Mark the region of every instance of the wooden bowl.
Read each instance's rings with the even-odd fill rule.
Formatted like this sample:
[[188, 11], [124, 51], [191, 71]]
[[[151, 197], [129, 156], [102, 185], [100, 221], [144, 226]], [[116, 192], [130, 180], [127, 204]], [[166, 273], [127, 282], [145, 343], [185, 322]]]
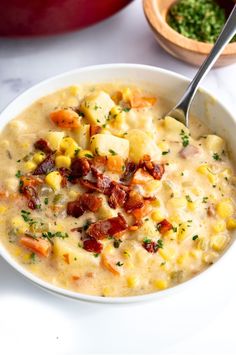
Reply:
[[[166, 19], [169, 8], [177, 0], [143, 0], [143, 6], [145, 15], [158, 43], [169, 53], [175, 57], [196, 66], [200, 66], [213, 47], [212, 44], [201, 42], [187, 38], [175, 31], [167, 24]], [[236, 62], [236, 42], [227, 45], [225, 49], [215, 64], [216, 67], [224, 66], [232, 64]]]

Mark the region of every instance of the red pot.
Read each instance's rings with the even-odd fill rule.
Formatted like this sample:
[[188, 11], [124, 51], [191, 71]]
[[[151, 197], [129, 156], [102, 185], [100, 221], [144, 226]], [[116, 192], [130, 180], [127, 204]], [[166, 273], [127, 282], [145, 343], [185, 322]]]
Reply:
[[110, 16], [132, 1], [133, 0], [0, 0], [0, 12], [1, 16], [0, 23], [0, 36], [21, 36], [42, 35], [70, 31], [87, 26], [102, 20]]

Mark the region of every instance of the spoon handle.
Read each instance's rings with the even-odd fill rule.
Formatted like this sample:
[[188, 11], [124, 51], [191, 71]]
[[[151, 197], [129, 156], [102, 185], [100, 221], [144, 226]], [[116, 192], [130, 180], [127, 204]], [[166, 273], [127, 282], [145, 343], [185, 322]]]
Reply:
[[[222, 30], [209, 55], [205, 60], [201, 66], [193, 79], [187, 88], [187, 89], [182, 98], [176, 106], [172, 111], [177, 110], [180, 114], [182, 110], [182, 112], [177, 119], [178, 119], [188, 127], [188, 112], [195, 93], [200, 83], [210, 70], [225, 47], [236, 32], [236, 5], [235, 5], [229, 17]], [[169, 115], [171, 116], [171, 112]]]

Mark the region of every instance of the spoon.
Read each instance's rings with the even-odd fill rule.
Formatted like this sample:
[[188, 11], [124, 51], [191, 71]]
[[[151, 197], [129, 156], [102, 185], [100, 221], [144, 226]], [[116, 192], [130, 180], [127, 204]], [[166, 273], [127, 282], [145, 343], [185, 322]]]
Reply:
[[236, 4], [231, 13], [211, 51], [209, 55], [205, 60], [201, 66], [193, 79], [187, 88], [183, 96], [177, 104], [167, 115], [172, 117], [179, 121], [188, 127], [189, 123], [189, 111], [192, 101], [201, 81], [207, 74], [210, 70], [225, 47], [231, 39], [236, 32]]

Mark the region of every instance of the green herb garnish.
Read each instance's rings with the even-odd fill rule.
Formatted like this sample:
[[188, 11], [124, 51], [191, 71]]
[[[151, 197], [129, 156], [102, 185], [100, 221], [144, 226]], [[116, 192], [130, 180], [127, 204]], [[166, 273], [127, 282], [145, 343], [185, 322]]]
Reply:
[[20, 170], [19, 169], [15, 175], [17, 178], [20, 178], [22, 175]]
[[112, 156], [117, 155], [117, 154], [114, 150], [110, 149], [109, 148], [109, 152], [110, 152]]
[[198, 237], [198, 235], [194, 235], [192, 238], [192, 240], [196, 240]]
[[222, 159], [220, 157], [218, 153], [214, 153], [212, 157], [213, 157], [213, 159], [217, 161], [221, 161]]
[[124, 263], [122, 263], [119, 261], [115, 264], [120, 267], [124, 265]]
[[185, 147], [189, 145], [189, 135], [185, 133], [186, 132], [182, 129], [180, 133], [181, 139], [182, 139], [182, 143], [183, 147]]

